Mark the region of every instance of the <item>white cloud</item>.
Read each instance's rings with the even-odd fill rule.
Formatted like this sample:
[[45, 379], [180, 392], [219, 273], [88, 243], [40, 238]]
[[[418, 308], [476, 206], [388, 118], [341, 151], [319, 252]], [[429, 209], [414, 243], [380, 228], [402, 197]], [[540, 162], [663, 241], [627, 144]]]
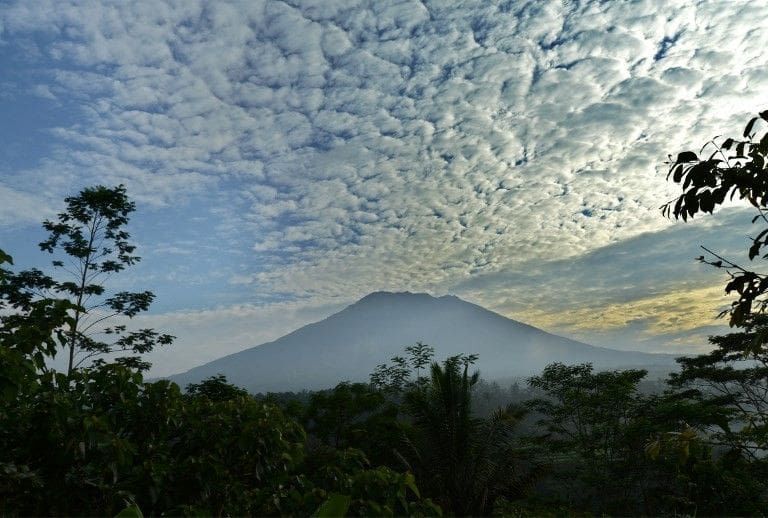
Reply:
[[46, 206], [45, 200], [31, 192], [27, 192], [16, 189], [12, 189], [0, 182], [0, 213], [0, 226], [12, 226], [28, 224], [55, 215], [52, 210], [40, 209]]
[[35, 183], [52, 196], [70, 194], [73, 185], [123, 181], [138, 199], [165, 208], [171, 220], [176, 206], [207, 196], [228, 234], [239, 234], [242, 251], [255, 257], [237, 276], [252, 279], [258, 293], [353, 298], [375, 289], [443, 290], [478, 275], [502, 274], [536, 261], [566, 260], [668, 225], [656, 209], [674, 191], [664, 180], [666, 154], [699, 145], [716, 134], [738, 132], [748, 113], [760, 109], [768, 82], [764, 55], [766, 6], [745, 0], [720, 3], [677, 1], [603, 2], [486, 2], [478, 0], [454, 3], [405, 1], [380, 3], [255, 1], [231, 4], [188, 1], [85, 5], [78, 2], [11, 2], [0, 9], [4, 42], [34, 38], [42, 55], [50, 57], [54, 82], [39, 89], [72, 99], [82, 109], [82, 122], [55, 129], [57, 155], [43, 159], [39, 168], [10, 176], [2, 198], [17, 199]]

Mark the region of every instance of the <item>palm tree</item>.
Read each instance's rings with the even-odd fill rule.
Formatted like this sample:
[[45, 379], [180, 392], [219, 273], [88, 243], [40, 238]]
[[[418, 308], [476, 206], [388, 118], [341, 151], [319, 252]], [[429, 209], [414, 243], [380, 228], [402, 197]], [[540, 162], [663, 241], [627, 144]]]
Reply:
[[514, 406], [498, 410], [488, 420], [472, 417], [471, 398], [473, 388], [479, 380], [479, 372], [469, 373], [469, 367], [478, 359], [476, 355], [464, 356], [449, 357], [442, 365], [435, 363], [431, 365], [429, 382], [417, 386], [405, 394], [405, 407], [412, 418], [417, 434], [411, 448], [415, 461], [412, 465], [417, 473], [420, 484], [446, 511], [459, 515], [488, 515], [492, 510], [495, 499], [499, 496], [514, 498], [521, 494], [530, 476], [522, 477], [517, 475], [517, 457], [515, 453], [512, 431], [525, 412]]

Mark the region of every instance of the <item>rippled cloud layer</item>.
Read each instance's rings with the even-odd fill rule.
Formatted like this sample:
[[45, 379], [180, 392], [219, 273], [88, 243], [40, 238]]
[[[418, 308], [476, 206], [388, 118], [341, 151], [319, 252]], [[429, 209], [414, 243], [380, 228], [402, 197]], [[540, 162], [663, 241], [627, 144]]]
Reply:
[[[719, 134], [739, 132], [748, 114], [763, 108], [768, 82], [766, 62], [768, 5], [750, 1], [709, 2], [639, 0], [634, 2], [556, 1], [360, 2], [326, 0], [217, 2], [172, 2], [86, 3], [57, 1], [8, 3], [0, 8], [0, 57], [16, 71], [0, 80], [0, 101], [10, 108], [35, 99], [43, 116], [2, 132], [11, 139], [9, 159], [0, 165], [0, 225], [19, 227], [39, 218], [31, 204], [51, 203], [83, 185], [125, 183], [133, 195], [169, 222], [192, 205], [212, 224], [231, 258], [225, 267], [229, 281], [255, 294], [327, 304], [349, 301], [377, 289], [443, 292], [457, 290], [477, 276], [501, 274], [527, 264], [576, 259], [607, 246], [669, 226], [657, 209], [674, 191], [664, 182], [666, 156]], [[485, 293], [475, 301], [498, 305], [497, 297]], [[512, 290], [506, 295], [525, 305], [524, 293]], [[46, 143], [29, 142], [30, 134], [45, 134]], [[28, 150], [35, 150], [40, 159], [29, 161]], [[210, 233], [198, 240], [210, 245]]]

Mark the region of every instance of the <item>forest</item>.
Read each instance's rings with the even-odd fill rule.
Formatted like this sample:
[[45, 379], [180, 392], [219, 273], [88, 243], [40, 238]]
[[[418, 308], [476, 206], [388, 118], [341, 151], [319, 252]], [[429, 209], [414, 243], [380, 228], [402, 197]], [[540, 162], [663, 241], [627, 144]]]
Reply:
[[[727, 315], [734, 332], [710, 338], [711, 353], [679, 358], [679, 369], [663, 381], [649, 380], [643, 369], [597, 371], [590, 365], [552, 363], [537, 375], [505, 384], [481, 381], [474, 354], [437, 358], [430, 343], [404, 344], [403, 354], [373, 369], [368, 383], [341, 383], [332, 389], [310, 393], [250, 394], [218, 375], [183, 388], [167, 380], [145, 380], [149, 365], [140, 356], [156, 347], [171, 346], [175, 337], [149, 329], [130, 330], [122, 321], [147, 310], [155, 298], [151, 291], [110, 293], [106, 280], [139, 261], [126, 228], [134, 207], [124, 187], [95, 186], [66, 199], [66, 211], [42, 224], [49, 237], [39, 247], [51, 256], [56, 277], [37, 269], [14, 272], [12, 255], [0, 250], [0, 514], [4, 516], [52, 515], [109, 516], [177, 515], [254, 516], [291, 515], [336, 516], [593, 516], [608, 515], [699, 516], [728, 515], [761, 516], [768, 513], [768, 411], [768, 277], [707, 250], [698, 260], [729, 273], [725, 291], [737, 296]], [[768, 134], [757, 134], [758, 120], [768, 121], [768, 111], [748, 122], [742, 138], [710, 143], [711, 154], [681, 153], [670, 161], [670, 179], [683, 187], [680, 196], [663, 207], [664, 215], [685, 220], [712, 211], [730, 198], [745, 200], [758, 211], [754, 221], [766, 223]], [[749, 259], [767, 257], [768, 227], [751, 240]], [[63, 353], [67, 370], [54, 370], [51, 359]]]

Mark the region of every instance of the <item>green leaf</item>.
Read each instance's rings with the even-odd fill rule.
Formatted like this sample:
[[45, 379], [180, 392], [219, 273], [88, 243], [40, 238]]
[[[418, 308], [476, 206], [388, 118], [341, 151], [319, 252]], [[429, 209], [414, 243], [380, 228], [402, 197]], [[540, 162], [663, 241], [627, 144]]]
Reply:
[[406, 473], [404, 481], [405, 485], [409, 488], [415, 493], [417, 497], [421, 496], [416, 483], [414, 475], [410, 473]]
[[143, 518], [143, 514], [139, 507], [136, 503], [132, 503], [115, 516], [115, 518]]
[[654, 440], [647, 443], [645, 447], [645, 452], [651, 459], [656, 460], [659, 456], [661, 452], [661, 442], [658, 438]]
[[313, 515], [314, 516], [320, 518], [328, 518], [345, 516], [350, 504], [350, 496], [333, 493], [331, 493], [327, 499], [320, 505]]

